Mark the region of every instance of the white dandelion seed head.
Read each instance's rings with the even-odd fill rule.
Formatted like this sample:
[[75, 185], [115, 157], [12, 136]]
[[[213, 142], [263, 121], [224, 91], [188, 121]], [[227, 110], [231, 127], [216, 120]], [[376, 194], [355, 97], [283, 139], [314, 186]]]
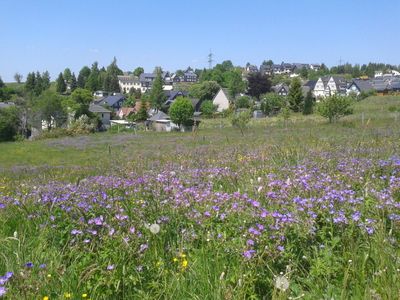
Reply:
[[160, 230], [160, 226], [157, 224], [155, 223], [149, 226], [149, 228], [150, 232], [154, 234], [158, 234]]
[[289, 287], [289, 280], [284, 276], [277, 276], [275, 280], [275, 287], [280, 290], [282, 291], [286, 291]]

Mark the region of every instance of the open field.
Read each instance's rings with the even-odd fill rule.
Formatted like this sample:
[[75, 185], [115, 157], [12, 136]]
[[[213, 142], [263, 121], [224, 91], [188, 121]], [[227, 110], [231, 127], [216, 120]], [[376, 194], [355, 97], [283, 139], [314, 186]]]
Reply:
[[355, 105], [355, 114], [342, 119], [338, 124], [328, 124], [320, 117], [293, 115], [287, 128], [279, 117], [262, 120], [254, 120], [243, 136], [225, 120], [206, 120], [197, 133], [162, 133], [146, 132], [113, 134], [107, 133], [69, 138], [0, 144], [0, 277], [0, 297], [3, 289], [5, 299], [147, 299], [308, 299], [400, 299], [400, 293], [400, 203], [400, 126], [399, 97], [371, 97]]

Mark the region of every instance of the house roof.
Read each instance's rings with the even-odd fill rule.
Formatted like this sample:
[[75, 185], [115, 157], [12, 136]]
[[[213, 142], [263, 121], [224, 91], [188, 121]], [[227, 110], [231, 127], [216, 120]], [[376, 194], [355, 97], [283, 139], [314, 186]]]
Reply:
[[360, 92], [364, 92], [369, 91], [373, 89], [373, 87], [370, 81], [368, 80], [364, 80], [354, 79], [352, 83], [356, 85]]
[[306, 86], [313, 90], [315, 87], [317, 81], [315, 80], [310, 80], [308, 81], [303, 85]]
[[157, 113], [147, 120], [152, 121], [157, 121], [162, 120], [169, 119], [169, 116], [163, 112], [162, 111], [158, 111]]
[[112, 107], [118, 102], [121, 100], [125, 100], [125, 96], [121, 94], [116, 94], [118, 95], [113, 95], [102, 98], [96, 101], [95, 104], [106, 105]]
[[111, 113], [111, 111], [99, 105], [93, 103], [89, 105], [89, 111], [93, 113]]
[[135, 112], [136, 111], [134, 107], [124, 107], [120, 108], [120, 109], [118, 113], [119, 115], [122, 114], [122, 116], [127, 116]]

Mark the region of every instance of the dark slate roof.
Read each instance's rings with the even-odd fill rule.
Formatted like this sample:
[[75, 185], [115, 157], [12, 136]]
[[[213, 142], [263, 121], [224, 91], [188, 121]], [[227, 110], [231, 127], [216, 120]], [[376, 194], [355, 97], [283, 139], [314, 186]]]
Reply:
[[99, 105], [95, 104], [93, 104], [93, 103], [89, 105], [89, 111], [95, 113], [111, 113], [111, 111]]
[[116, 94], [118, 95], [114, 95], [108, 96], [104, 98], [100, 99], [95, 102], [95, 104], [106, 105], [113, 107], [117, 102], [121, 100], [125, 100], [125, 96], [121, 94]]
[[355, 84], [360, 92], [366, 92], [374, 89], [370, 81], [368, 80], [364, 80], [354, 79], [353, 82], [353, 84]]
[[374, 89], [379, 92], [379, 91], [383, 91], [388, 90], [388, 85], [385, 81], [381, 80], [373, 80], [372, 83]]
[[158, 111], [157, 113], [147, 120], [151, 121], [155, 121], [169, 119], [169, 116], [163, 112], [162, 111]]
[[310, 80], [308, 81], [303, 85], [309, 87], [312, 91], [315, 87], [317, 80]]
[[170, 90], [168, 91], [164, 91], [165, 95], [168, 97], [167, 100], [168, 101], [175, 100], [177, 97], [182, 96], [187, 96], [188, 94], [188, 92], [182, 91], [176, 91]]
[[400, 81], [393, 81], [390, 86], [392, 90], [400, 90]]

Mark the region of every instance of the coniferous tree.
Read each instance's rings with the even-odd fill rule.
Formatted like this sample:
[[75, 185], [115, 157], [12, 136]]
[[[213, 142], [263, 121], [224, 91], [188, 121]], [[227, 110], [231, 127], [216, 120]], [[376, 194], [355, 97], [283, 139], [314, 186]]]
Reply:
[[87, 79], [85, 86], [85, 88], [93, 92], [100, 89], [101, 86], [100, 81], [100, 72], [98, 68], [98, 63], [96, 62], [95, 61], [92, 65], [92, 66], [89, 77]]
[[28, 73], [25, 84], [25, 90], [29, 93], [33, 93], [35, 88], [36, 81], [35, 74], [33, 71], [32, 73]]
[[34, 93], [36, 96], [40, 95], [43, 90], [43, 79], [40, 73], [38, 72], [36, 72], [35, 78], [35, 82]]
[[159, 110], [163, 107], [162, 106], [166, 99], [166, 96], [163, 90], [163, 86], [162, 71], [163, 70], [159, 69], [155, 78], [153, 81], [152, 86], [150, 93], [150, 99], [152, 107], [158, 110]]
[[48, 71], [47, 70], [43, 73], [42, 74], [42, 91], [47, 90], [50, 86], [50, 75]]
[[0, 88], [3, 88], [5, 86], [3, 81], [1, 77], [0, 78]]
[[68, 68], [66, 68], [63, 73], [63, 77], [65, 81], [67, 84], [71, 84], [72, 76], [71, 70]]
[[63, 76], [63, 73], [60, 73], [57, 79], [56, 84], [56, 91], [61, 94], [66, 92], [66, 85], [65, 80]]
[[301, 82], [299, 78], [294, 78], [291, 83], [288, 95], [288, 99], [290, 108], [292, 111], [297, 112], [302, 111], [304, 103], [304, 99]]
[[85, 88], [87, 80], [90, 75], [91, 70], [90, 69], [89, 67], [85, 66], [80, 70], [80, 71], [78, 75], [77, 84], [79, 88]]
[[70, 87], [70, 91], [72, 92], [78, 87], [77, 85], [77, 81], [76, 77], [74, 73], [72, 73], [71, 78]]
[[303, 112], [304, 115], [308, 115], [313, 113], [314, 100], [311, 89], [307, 93], [306, 97], [304, 101], [304, 105]]

